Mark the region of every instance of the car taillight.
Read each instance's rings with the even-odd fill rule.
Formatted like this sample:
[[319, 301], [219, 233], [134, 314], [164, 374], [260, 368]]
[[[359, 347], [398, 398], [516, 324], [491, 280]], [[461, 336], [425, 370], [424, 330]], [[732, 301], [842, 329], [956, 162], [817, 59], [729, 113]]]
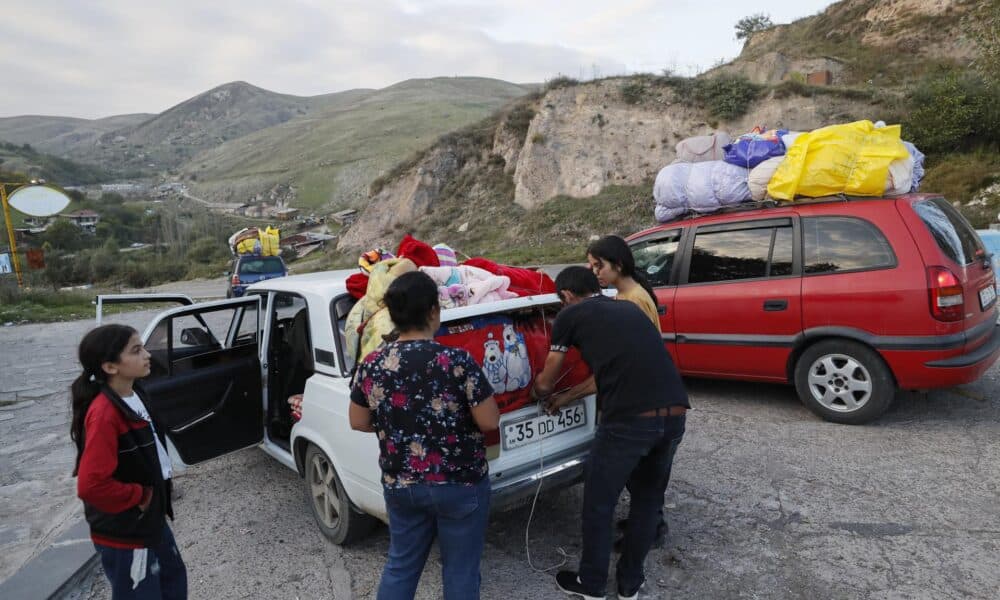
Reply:
[[495, 446], [500, 444], [500, 433], [499, 428], [485, 433], [484, 436], [484, 445], [488, 447]]
[[239, 285], [240, 283], [240, 279], [238, 274], [233, 274], [231, 280], [231, 285]]
[[964, 316], [964, 302], [963, 289], [960, 281], [951, 271], [943, 267], [934, 266], [928, 268], [928, 288], [931, 314], [936, 319], [942, 321], [961, 321]]

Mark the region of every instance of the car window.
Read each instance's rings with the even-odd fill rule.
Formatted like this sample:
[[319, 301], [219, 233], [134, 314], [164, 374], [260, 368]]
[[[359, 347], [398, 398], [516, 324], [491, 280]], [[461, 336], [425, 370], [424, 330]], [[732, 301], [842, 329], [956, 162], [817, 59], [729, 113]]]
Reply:
[[279, 257], [255, 257], [241, 259], [238, 269], [239, 274], [254, 275], [279, 274], [284, 272], [284, 267], [283, 263]]
[[340, 296], [331, 303], [331, 313], [338, 352], [341, 362], [341, 372], [345, 377], [351, 374], [355, 365], [355, 349], [347, 347], [346, 338], [346, 329], [348, 316], [356, 301], [352, 296]]
[[[151, 355], [152, 375], [178, 374], [178, 361], [231, 347], [257, 343], [257, 306], [240, 305], [223, 307], [207, 310], [200, 310], [196, 313], [178, 315], [164, 319], [153, 330], [144, 344]], [[231, 345], [227, 346], [228, 334], [233, 327], [237, 329]]]
[[[721, 231], [700, 232], [696, 234], [691, 256], [688, 283], [716, 282], [768, 277], [769, 271], [772, 276], [792, 274], [793, 234], [791, 226]], [[770, 260], [774, 261], [773, 269], [769, 270]], [[772, 245], [775, 250], [772, 257]]]
[[933, 198], [928, 200], [920, 201], [913, 204], [914, 209], [934, 238], [937, 244], [944, 254], [960, 265], [970, 265], [984, 249], [974, 230], [965, 218], [959, 213], [943, 198]]
[[670, 275], [680, 238], [680, 231], [674, 231], [655, 239], [638, 242], [631, 246], [637, 270], [644, 275], [651, 286], [664, 286], [669, 284]]
[[804, 265], [803, 270], [805, 274], [828, 273], [866, 269], [889, 268], [894, 266], [896, 262], [894, 253], [888, 241], [877, 227], [861, 218], [839, 217], [806, 217], [802, 219], [804, 254]]
[[794, 233], [791, 226], [781, 227], [775, 229], [774, 239], [769, 268], [768, 275], [773, 277], [778, 276], [785, 276], [792, 275], [793, 271], [793, 259]]

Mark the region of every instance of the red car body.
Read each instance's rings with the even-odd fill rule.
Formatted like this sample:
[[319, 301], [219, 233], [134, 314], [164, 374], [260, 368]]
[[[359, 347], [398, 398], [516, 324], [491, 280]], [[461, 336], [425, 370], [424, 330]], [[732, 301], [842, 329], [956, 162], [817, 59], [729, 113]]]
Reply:
[[[938, 388], [971, 382], [981, 376], [1000, 356], [1000, 332], [996, 324], [995, 276], [987, 253], [973, 228], [940, 196], [915, 194], [891, 199], [822, 199], [716, 213], [663, 224], [628, 237], [639, 268], [652, 282], [660, 305], [662, 331], [667, 347], [683, 375], [796, 384], [806, 405], [825, 418], [850, 424], [872, 420], [887, 408], [892, 399], [868, 397], [858, 411], [849, 397], [844, 406], [820, 401], [851, 386], [836, 378], [819, 363], [827, 359], [838, 363], [841, 371], [856, 363], [865, 368], [855, 376], [861, 393], [867, 385], [879, 392], [878, 375], [886, 367], [893, 391]], [[802, 377], [818, 385], [813, 403], [804, 391]], [[823, 357], [809, 351], [810, 366], [800, 364], [810, 348], [822, 342]]]

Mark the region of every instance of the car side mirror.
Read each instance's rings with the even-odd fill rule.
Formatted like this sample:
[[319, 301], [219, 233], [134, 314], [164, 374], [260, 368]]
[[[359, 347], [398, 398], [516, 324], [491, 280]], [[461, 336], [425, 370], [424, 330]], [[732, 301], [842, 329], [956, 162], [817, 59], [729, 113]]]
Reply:
[[182, 344], [192, 346], [210, 346], [213, 342], [209, 333], [203, 329], [196, 327], [192, 327], [190, 328], [186, 328], [181, 331], [180, 340]]

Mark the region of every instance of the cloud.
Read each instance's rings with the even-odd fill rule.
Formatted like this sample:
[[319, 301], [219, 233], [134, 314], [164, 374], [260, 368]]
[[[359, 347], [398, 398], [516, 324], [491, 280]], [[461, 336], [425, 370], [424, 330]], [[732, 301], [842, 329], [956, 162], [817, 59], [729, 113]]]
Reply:
[[[717, 0], [710, 12], [693, 0], [625, 0], [617, 5], [601, 1], [507, 0], [500, 2], [448, 0], [290, 0], [282, 3], [273, 0], [140, 2], [117, 0], [89, 3], [66, 0], [5, 0], [5, 15], [18, 15], [18, 24], [0, 36], [0, 73], [5, 73], [5, 91], [0, 97], [0, 115], [53, 114], [91, 118], [133, 112], [158, 112], [227, 81], [242, 80], [282, 93], [312, 95], [360, 87], [383, 87], [408, 78], [459, 75], [494, 77], [516, 82], [543, 81], [559, 74], [587, 77], [661, 68], [679, 60], [708, 65], [716, 59], [739, 51], [732, 39], [732, 25], [747, 9], [733, 0]], [[801, 0], [793, 10], [803, 11], [829, 2]], [[784, 15], [771, 12], [777, 22]]]

